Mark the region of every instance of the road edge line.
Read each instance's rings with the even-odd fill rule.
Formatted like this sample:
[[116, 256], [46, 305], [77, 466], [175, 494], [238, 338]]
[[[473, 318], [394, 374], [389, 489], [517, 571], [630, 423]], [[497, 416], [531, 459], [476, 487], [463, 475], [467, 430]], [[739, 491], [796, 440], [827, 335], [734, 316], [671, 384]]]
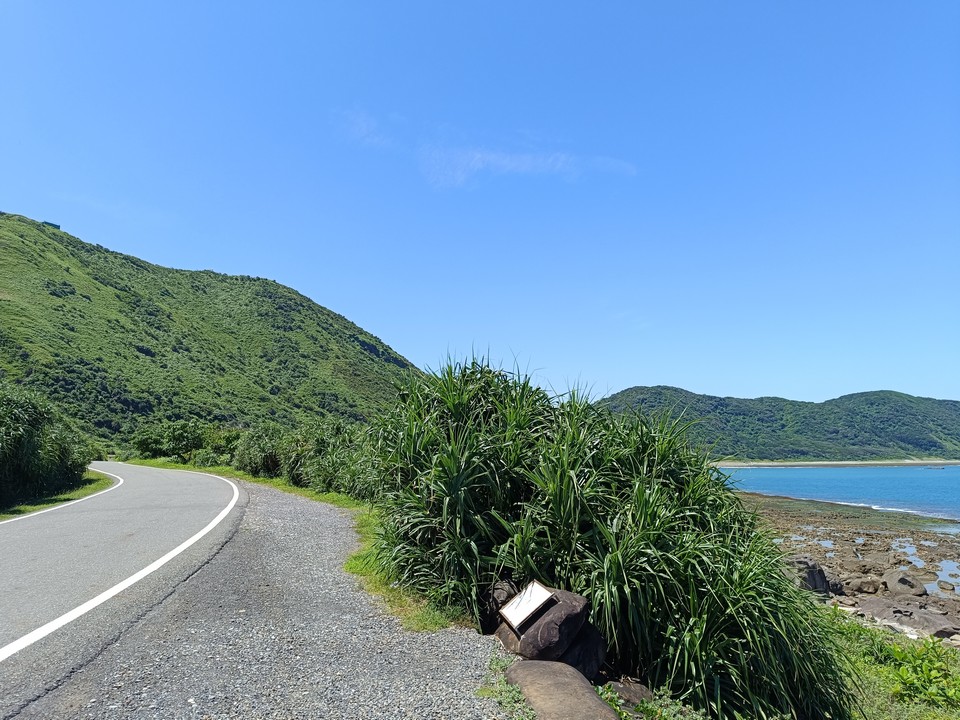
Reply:
[[141, 570], [81, 605], [10, 643], [0, 648], [0, 663], [22, 650], [92, 610], [149, 575], [186, 550], [215, 528], [229, 513], [239, 501], [239, 489], [233, 481], [216, 475], [191, 471], [181, 471], [213, 477], [223, 481], [230, 485], [233, 490], [233, 496], [227, 506], [206, 526], [171, 551]]
[[119, 481], [110, 487], [91, 495], [48, 508], [5, 520], [0, 521], [0, 525], [34, 517], [38, 515], [71, 506], [77, 503], [94, 498], [120, 487], [124, 481], [120, 476], [105, 471], [95, 470], [97, 472], [114, 478]]

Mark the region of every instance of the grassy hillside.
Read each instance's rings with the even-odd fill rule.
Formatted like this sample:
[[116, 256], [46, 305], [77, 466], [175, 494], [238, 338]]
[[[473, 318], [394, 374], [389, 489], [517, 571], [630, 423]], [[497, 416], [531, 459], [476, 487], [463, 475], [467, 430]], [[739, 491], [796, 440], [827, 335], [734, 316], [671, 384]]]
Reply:
[[127, 434], [144, 418], [174, 420], [194, 417], [223, 422], [254, 422], [270, 418], [288, 425], [301, 415], [324, 412], [359, 419], [379, 410], [393, 397], [392, 383], [411, 365], [377, 338], [293, 290], [266, 279], [163, 268], [80, 240], [51, 226], [16, 215], [0, 215], [0, 377], [37, 388], [82, 423], [91, 425], [102, 435]]
[[615, 411], [637, 408], [646, 412], [684, 414], [687, 419], [703, 419], [691, 430], [691, 437], [698, 442], [716, 445], [716, 455], [740, 459], [855, 460], [922, 458], [960, 459], [960, 402], [915, 397], [901, 393], [882, 391], [853, 394], [820, 403], [802, 402], [770, 397], [754, 399], [725, 398], [695, 394], [678, 388], [658, 386], [629, 388], [606, 398], [600, 402]]

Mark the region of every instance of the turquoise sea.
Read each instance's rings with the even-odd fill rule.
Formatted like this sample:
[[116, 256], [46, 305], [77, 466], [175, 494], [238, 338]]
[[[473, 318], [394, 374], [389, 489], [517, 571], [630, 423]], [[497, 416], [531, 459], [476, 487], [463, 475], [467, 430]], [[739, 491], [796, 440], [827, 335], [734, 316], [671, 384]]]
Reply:
[[720, 468], [729, 475], [735, 488], [749, 492], [842, 503], [885, 510], [911, 512], [929, 516], [960, 520], [960, 466], [912, 465], [904, 466], [810, 467], [772, 467]]

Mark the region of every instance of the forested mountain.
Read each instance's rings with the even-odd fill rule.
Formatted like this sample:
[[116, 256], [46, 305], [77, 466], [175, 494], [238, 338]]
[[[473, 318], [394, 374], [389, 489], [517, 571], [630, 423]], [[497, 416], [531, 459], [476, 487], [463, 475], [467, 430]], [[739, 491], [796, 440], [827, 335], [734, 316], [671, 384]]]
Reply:
[[672, 386], [632, 387], [599, 401], [617, 413], [634, 408], [650, 413], [667, 413], [697, 422], [691, 430], [691, 438], [697, 442], [715, 446], [715, 456], [747, 460], [862, 460], [927, 458], [960, 459], [960, 402], [916, 397], [896, 392], [881, 391], [852, 394], [820, 403], [793, 401], [772, 397], [748, 399], [699, 395]]
[[267, 279], [164, 268], [84, 242], [51, 225], [0, 212], [0, 377], [36, 388], [81, 422], [103, 435], [128, 434], [142, 419], [171, 420], [197, 418], [218, 422], [253, 423], [271, 418], [285, 425], [306, 414], [329, 413], [359, 419], [377, 411], [393, 397], [393, 382], [412, 365], [380, 340], [294, 290]]

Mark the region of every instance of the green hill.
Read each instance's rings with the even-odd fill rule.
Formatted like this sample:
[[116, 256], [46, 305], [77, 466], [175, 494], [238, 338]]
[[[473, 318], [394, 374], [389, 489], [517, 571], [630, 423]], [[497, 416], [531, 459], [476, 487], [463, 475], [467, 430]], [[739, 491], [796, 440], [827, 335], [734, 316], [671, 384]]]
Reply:
[[142, 419], [188, 419], [249, 423], [270, 419], [288, 425], [305, 414], [327, 413], [360, 419], [382, 408], [393, 395], [393, 383], [411, 364], [376, 337], [291, 289], [266, 279], [164, 268], [84, 242], [48, 224], [0, 212], [0, 376], [40, 390], [68, 413], [103, 435], [129, 434]]
[[686, 419], [699, 420], [691, 430], [691, 438], [697, 442], [715, 446], [715, 455], [746, 460], [867, 460], [921, 458], [960, 459], [960, 402], [916, 397], [889, 391], [857, 393], [820, 403], [792, 401], [773, 397], [746, 399], [700, 395], [674, 387], [656, 386], [629, 388], [601, 400], [602, 404], [617, 412], [636, 408], [646, 412], [680, 414]]

